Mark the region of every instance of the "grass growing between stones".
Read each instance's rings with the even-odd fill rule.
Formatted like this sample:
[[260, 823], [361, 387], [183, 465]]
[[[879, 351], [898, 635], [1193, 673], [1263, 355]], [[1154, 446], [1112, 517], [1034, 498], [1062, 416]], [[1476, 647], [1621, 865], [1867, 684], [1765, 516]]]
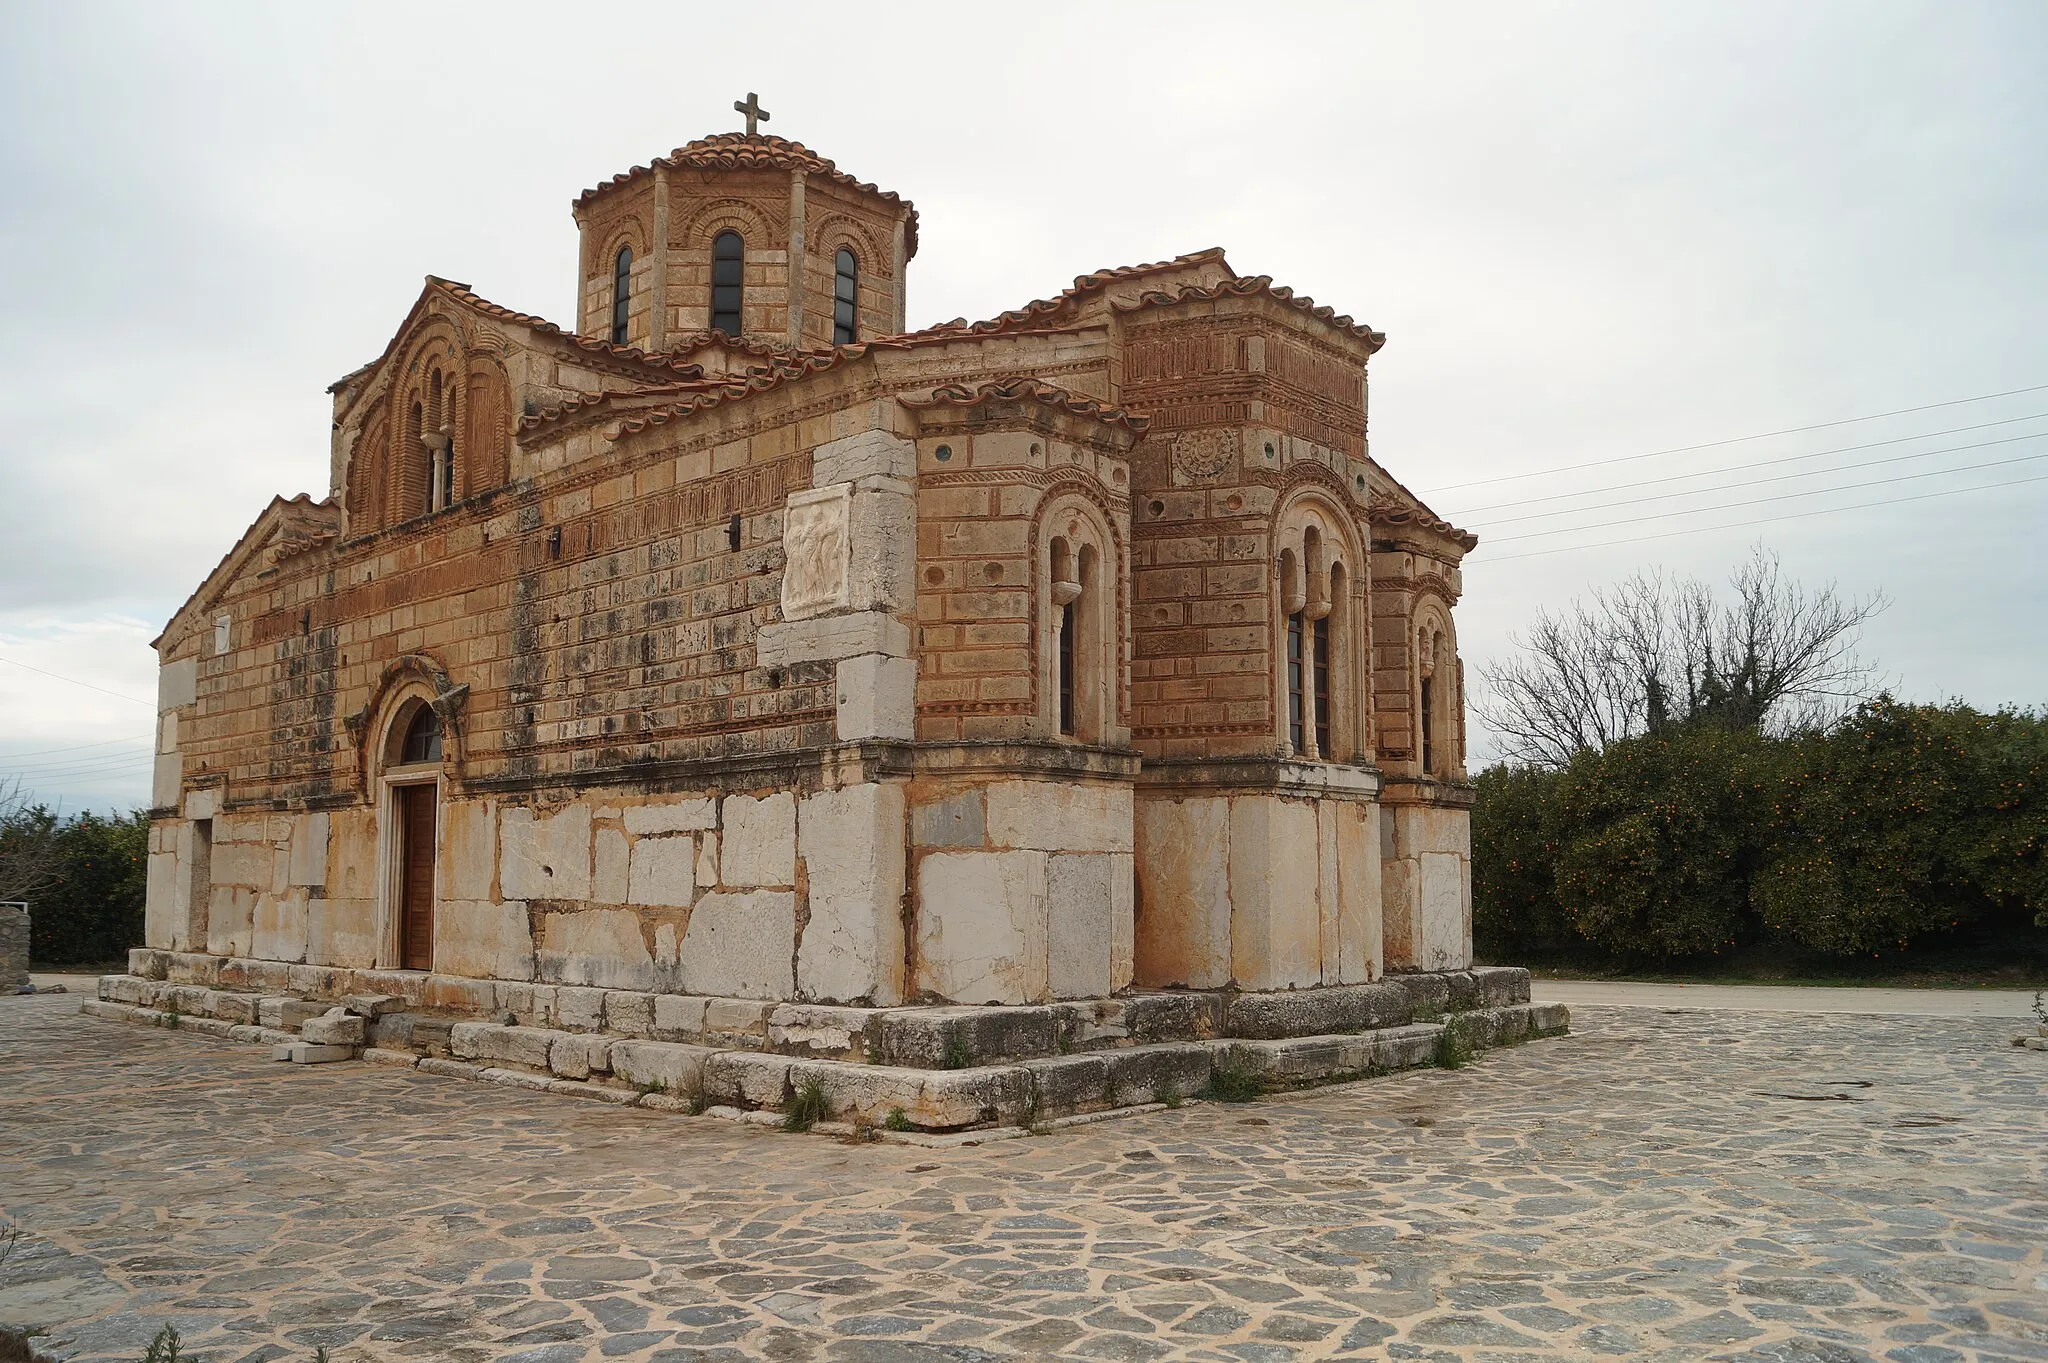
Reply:
[[1212, 1070], [1206, 1096], [1214, 1100], [1227, 1103], [1249, 1103], [1259, 1098], [1265, 1091], [1263, 1083], [1249, 1071], [1235, 1068], [1218, 1067]]
[[1453, 1070], [1464, 1068], [1474, 1057], [1473, 1049], [1456, 1024], [1457, 1020], [1454, 1015], [1444, 1027], [1437, 1040], [1434, 1061], [1438, 1068]]
[[820, 1121], [829, 1117], [829, 1106], [821, 1083], [816, 1077], [805, 1079], [790, 1100], [782, 1122], [782, 1130], [789, 1132], [807, 1132]]
[[955, 1070], [971, 1067], [974, 1059], [972, 1052], [965, 1038], [956, 1032], [949, 1036], [944, 1059], [944, 1069]]
[[898, 1106], [891, 1108], [887, 1114], [884, 1123], [886, 1129], [893, 1132], [906, 1132], [914, 1129], [913, 1123], [909, 1120], [903, 1108]]

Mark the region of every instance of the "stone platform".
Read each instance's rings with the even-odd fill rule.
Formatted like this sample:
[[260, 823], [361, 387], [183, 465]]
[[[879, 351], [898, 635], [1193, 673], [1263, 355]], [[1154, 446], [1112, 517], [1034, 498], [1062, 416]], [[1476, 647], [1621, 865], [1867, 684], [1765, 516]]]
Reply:
[[1218, 1093], [1239, 1095], [1341, 1081], [1455, 1060], [1467, 1052], [1568, 1030], [1564, 1005], [1530, 1003], [1527, 971], [1510, 967], [1398, 975], [1370, 984], [1284, 992], [1164, 991], [1035, 1006], [862, 1008], [514, 983], [401, 971], [333, 969], [138, 949], [129, 974], [103, 977], [88, 1015], [171, 1026], [277, 1048], [278, 1058], [306, 1063], [352, 1058], [644, 1107], [777, 1121], [795, 1104], [827, 1128], [875, 1128], [906, 1136], [978, 1132], [992, 1135]]

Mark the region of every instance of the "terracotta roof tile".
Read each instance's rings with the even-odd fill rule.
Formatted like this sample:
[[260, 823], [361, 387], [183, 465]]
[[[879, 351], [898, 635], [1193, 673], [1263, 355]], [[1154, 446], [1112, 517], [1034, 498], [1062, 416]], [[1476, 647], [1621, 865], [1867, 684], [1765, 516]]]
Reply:
[[681, 167], [724, 170], [765, 168], [802, 170], [809, 174], [824, 176], [837, 185], [874, 196], [908, 210], [905, 232], [906, 259], [916, 256], [918, 244], [918, 215], [913, 205], [898, 194], [857, 179], [801, 143], [767, 134], [724, 133], [695, 140], [644, 166], [635, 166], [584, 192], [573, 202], [579, 208], [615, 187], [631, 182], [659, 167], [670, 169]]
[[985, 382], [972, 387], [962, 384], [943, 385], [922, 398], [904, 396], [898, 399], [903, 406], [919, 410], [943, 406], [962, 407], [981, 405], [993, 401], [1013, 402], [1033, 401], [1072, 413], [1091, 417], [1108, 424], [1122, 426], [1136, 434], [1141, 434], [1149, 427], [1151, 419], [1030, 377], [1014, 377]]
[[965, 318], [938, 325], [910, 335], [979, 334], [1017, 330], [1044, 325], [1047, 319], [1084, 296], [1098, 292], [1116, 282], [1213, 261], [1228, 269], [1223, 248], [1217, 247], [1186, 254], [1164, 261], [1104, 269], [1076, 277], [1072, 286], [1054, 297], [1036, 300], [987, 320], [969, 323]]
[[1112, 305], [1120, 312], [1129, 312], [1148, 307], [1214, 300], [1226, 297], [1244, 297], [1263, 294], [1313, 316], [1370, 343], [1374, 353], [1385, 344], [1385, 335], [1344, 315], [1336, 314], [1330, 306], [1316, 304], [1312, 298], [1297, 294], [1289, 287], [1275, 285], [1270, 275], [1228, 279], [1211, 288], [1189, 285], [1172, 292], [1150, 291], [1129, 303], [1119, 302]]

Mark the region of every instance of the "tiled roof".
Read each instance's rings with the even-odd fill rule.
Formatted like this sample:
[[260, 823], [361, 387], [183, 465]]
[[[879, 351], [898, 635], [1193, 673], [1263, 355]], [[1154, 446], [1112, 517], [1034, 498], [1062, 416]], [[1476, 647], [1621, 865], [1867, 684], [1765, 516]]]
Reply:
[[973, 387], [962, 384], [943, 385], [922, 398], [899, 397], [901, 405], [914, 409], [925, 409], [943, 406], [966, 407], [997, 401], [1009, 402], [1032, 401], [1114, 425], [1120, 425], [1136, 434], [1142, 434], [1150, 425], [1150, 418], [1028, 377], [1015, 377], [985, 382]]
[[1228, 270], [1223, 248], [1218, 247], [1185, 254], [1166, 261], [1103, 269], [1076, 277], [1072, 286], [1054, 297], [1032, 301], [1019, 309], [1007, 311], [992, 319], [970, 323], [965, 318], [931, 327], [913, 335], [962, 334], [981, 334], [1045, 326], [1048, 318], [1084, 296], [1098, 292], [1116, 282], [1205, 263], [1215, 262]]
[[1129, 303], [1119, 302], [1112, 305], [1120, 312], [1129, 312], [1147, 307], [1216, 300], [1225, 297], [1244, 297], [1262, 294], [1309, 314], [1370, 343], [1374, 353], [1385, 344], [1385, 335], [1344, 315], [1336, 314], [1330, 306], [1316, 304], [1312, 298], [1297, 294], [1289, 287], [1275, 285], [1271, 276], [1262, 276], [1227, 279], [1211, 288], [1189, 285], [1172, 292], [1148, 291]]
[[388, 360], [426, 295], [437, 292], [455, 299], [492, 318], [531, 328], [535, 333], [559, 339], [587, 353], [626, 362], [675, 377], [694, 377], [702, 373], [701, 367], [664, 353], [649, 352], [580, 335], [545, 319], [510, 309], [477, 295], [467, 285], [428, 274], [424, 290], [379, 356], [332, 383], [326, 391], [333, 393]]
[[800, 143], [768, 134], [723, 133], [695, 140], [646, 165], [634, 167], [580, 194], [574, 203], [580, 207], [615, 187], [629, 183], [659, 167], [670, 169], [681, 167], [720, 170], [765, 168], [803, 170], [808, 174], [824, 176], [835, 184], [903, 206], [908, 212], [905, 230], [905, 259], [916, 256], [918, 244], [918, 215], [913, 205], [894, 192], [882, 190], [838, 169], [834, 163]]
[[747, 374], [708, 378], [697, 384], [679, 386], [690, 390], [675, 401], [634, 412], [625, 418], [610, 438], [617, 439], [673, 420], [708, 407], [760, 393], [860, 356], [870, 347], [855, 344], [833, 350], [809, 351], [776, 361], [770, 368], [751, 371]]
[[1412, 525], [1447, 536], [1460, 544], [1468, 551], [1478, 544], [1478, 537], [1438, 517], [1416, 494], [1388, 472], [1379, 462], [1368, 455], [1364, 460], [1377, 476], [1409, 503], [1406, 507], [1386, 505], [1376, 498], [1370, 504], [1368, 518], [1371, 523], [1398, 527]]
[[224, 569], [258, 547], [261, 533], [280, 515], [293, 514], [296, 520], [288, 528], [290, 553], [302, 552], [330, 541], [340, 528], [340, 508], [333, 499], [314, 500], [309, 494], [299, 493], [288, 499], [274, 496], [203, 580], [170, 616], [164, 629], [149, 645], [153, 648], [159, 647], [185, 613], [195, 605], [221, 577]]

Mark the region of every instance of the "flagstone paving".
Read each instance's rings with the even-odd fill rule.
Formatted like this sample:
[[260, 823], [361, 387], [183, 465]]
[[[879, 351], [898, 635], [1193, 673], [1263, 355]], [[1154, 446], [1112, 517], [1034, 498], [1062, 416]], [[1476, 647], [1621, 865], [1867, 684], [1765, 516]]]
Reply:
[[83, 1017], [62, 997], [0, 1000], [0, 1206], [29, 1233], [0, 1271], [0, 1321], [45, 1323], [62, 1357], [134, 1360], [163, 1320], [175, 1320], [197, 1358], [380, 1360], [954, 1363], [1033, 1358], [1281, 1363], [1328, 1357], [1424, 1359], [1736, 1359], [1765, 1363], [2048, 1358], [2048, 1055], [2012, 1048], [2010, 1021], [1581, 1008], [1572, 1036], [1488, 1054], [1462, 1071], [1427, 1071], [1242, 1106], [1199, 1104], [1039, 1137], [944, 1151], [851, 1144], [359, 1065], [277, 1066], [256, 1049]]

